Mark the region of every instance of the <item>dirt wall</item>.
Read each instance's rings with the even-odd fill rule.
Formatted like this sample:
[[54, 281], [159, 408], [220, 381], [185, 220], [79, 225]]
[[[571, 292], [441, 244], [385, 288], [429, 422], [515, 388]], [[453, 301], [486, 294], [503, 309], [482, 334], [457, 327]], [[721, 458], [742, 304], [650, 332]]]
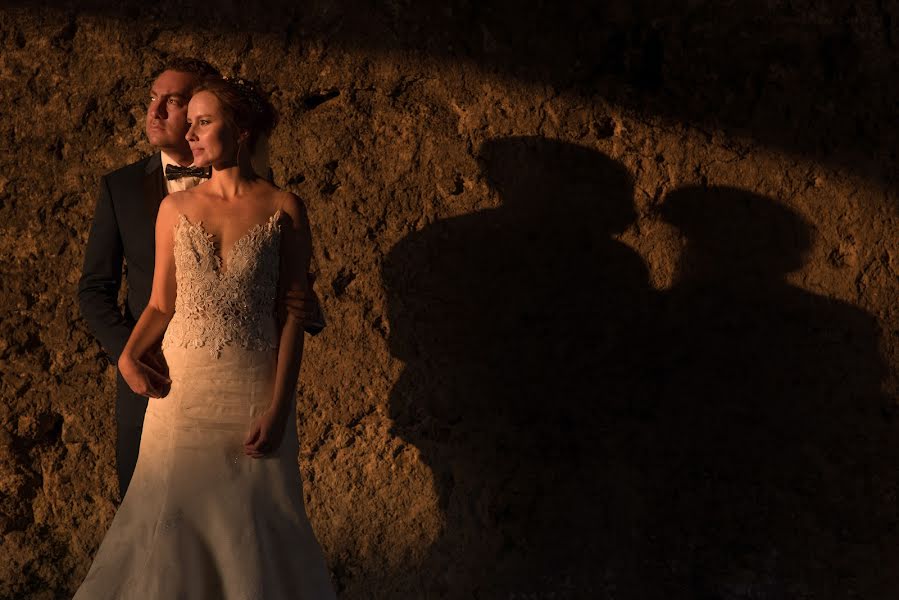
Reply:
[[215, 8], [121, 2], [119, 6], [9, 3], [0, 12], [0, 257], [0, 535], [0, 597], [67, 598], [80, 582], [115, 512], [114, 373], [79, 316], [75, 292], [100, 175], [152, 152], [141, 132], [150, 78], [169, 54], [198, 55], [227, 73], [260, 80], [270, 91], [282, 118], [270, 142], [275, 181], [304, 199], [311, 219], [317, 284], [330, 325], [308, 341], [300, 379], [299, 435], [307, 508], [341, 598], [892, 598], [899, 571], [897, 504], [899, 331], [895, 129], [896, 3], [605, 3], [602, 8], [511, 3], [319, 2], [293, 7], [225, 3]]

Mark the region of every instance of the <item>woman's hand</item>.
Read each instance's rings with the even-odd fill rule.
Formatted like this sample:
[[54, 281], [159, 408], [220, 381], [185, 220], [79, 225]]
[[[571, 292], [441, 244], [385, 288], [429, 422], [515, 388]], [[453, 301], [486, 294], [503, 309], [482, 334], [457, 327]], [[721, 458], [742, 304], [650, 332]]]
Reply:
[[287, 420], [287, 414], [284, 410], [270, 407], [253, 421], [244, 442], [245, 454], [254, 458], [261, 458], [265, 455], [274, 453], [279, 447], [283, 437]]
[[153, 398], [161, 398], [166, 396], [170, 389], [171, 381], [167, 375], [150, 366], [151, 363], [158, 368], [160, 367], [158, 360], [152, 359], [149, 364], [135, 359], [123, 353], [117, 364], [118, 369], [124, 380], [136, 394]]

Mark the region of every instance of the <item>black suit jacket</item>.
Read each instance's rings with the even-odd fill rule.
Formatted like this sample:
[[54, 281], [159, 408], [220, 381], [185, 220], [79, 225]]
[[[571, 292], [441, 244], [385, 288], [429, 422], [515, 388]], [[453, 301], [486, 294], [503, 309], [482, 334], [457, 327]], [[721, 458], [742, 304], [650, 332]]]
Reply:
[[[155, 233], [155, 221], [159, 205], [166, 194], [160, 154], [157, 153], [103, 176], [100, 182], [100, 191], [88, 240], [83, 269], [78, 288], [78, 295], [81, 312], [93, 333], [115, 365], [134, 326], [149, 301], [154, 267]], [[125, 261], [128, 291], [123, 314], [118, 303], [118, 298]]]

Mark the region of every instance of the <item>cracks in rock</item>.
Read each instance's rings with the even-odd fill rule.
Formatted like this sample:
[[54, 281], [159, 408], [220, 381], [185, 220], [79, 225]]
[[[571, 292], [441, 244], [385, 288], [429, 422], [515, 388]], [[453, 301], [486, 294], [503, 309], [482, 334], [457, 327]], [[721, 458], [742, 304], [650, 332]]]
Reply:
[[342, 268], [331, 282], [332, 289], [336, 297], [339, 297], [343, 295], [348, 287], [356, 277], [356, 273], [351, 270], [346, 268]]
[[72, 50], [72, 43], [78, 30], [77, 20], [74, 14], [70, 16], [70, 20], [51, 38], [50, 42], [51, 46], [63, 50]]
[[378, 411], [376, 406], [369, 406], [367, 410], [365, 410], [360, 414], [353, 417], [345, 426], [349, 429], [354, 429], [364, 420], [368, 417], [377, 413]]
[[340, 183], [331, 182], [327, 182], [321, 186], [320, 191], [321, 195], [327, 195], [327, 196], [331, 195], [340, 187]]
[[290, 186], [302, 184], [307, 179], [303, 173], [298, 173], [293, 175], [287, 180], [286, 185]]
[[336, 89], [332, 89], [328, 90], [325, 90], [318, 93], [305, 96], [301, 101], [303, 106], [307, 110], [312, 110], [333, 99], [340, 96], [340, 91]]
[[408, 77], [404, 76], [387, 94], [388, 97], [395, 99], [404, 94], [412, 86], [425, 78], [421, 76]]
[[237, 53], [237, 58], [231, 67], [232, 74], [237, 75], [243, 70], [242, 68], [245, 64], [240, 58], [246, 57], [251, 53], [254, 48], [253, 38], [252, 35], [247, 35], [243, 48]]
[[319, 190], [323, 196], [331, 196], [335, 191], [341, 187], [341, 183], [337, 179], [335, 171], [339, 165], [339, 161], [333, 160], [324, 165], [326, 172], [324, 181]]

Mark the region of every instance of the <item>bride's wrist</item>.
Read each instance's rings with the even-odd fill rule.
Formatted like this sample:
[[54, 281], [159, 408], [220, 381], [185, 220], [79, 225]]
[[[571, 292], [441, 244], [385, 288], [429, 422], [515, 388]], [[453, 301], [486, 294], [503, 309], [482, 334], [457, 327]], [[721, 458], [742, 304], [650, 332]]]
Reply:
[[278, 417], [286, 417], [288, 409], [285, 402], [274, 401], [269, 405], [268, 410], [269, 412]]

